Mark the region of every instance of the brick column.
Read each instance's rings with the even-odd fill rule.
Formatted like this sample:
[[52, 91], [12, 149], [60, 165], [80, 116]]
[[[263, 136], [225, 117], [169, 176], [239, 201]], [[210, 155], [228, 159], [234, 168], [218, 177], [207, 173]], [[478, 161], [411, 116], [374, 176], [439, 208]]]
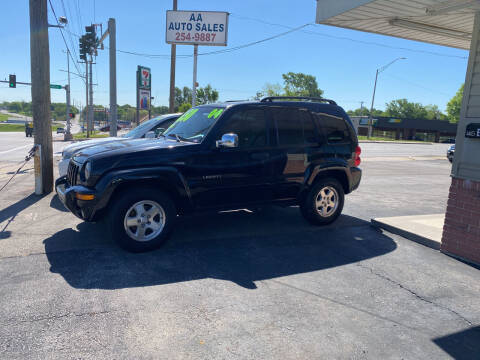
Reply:
[[466, 180], [453, 177], [450, 189], [445, 222], [441, 247], [442, 252], [461, 258], [470, 262], [480, 264], [480, 181]]

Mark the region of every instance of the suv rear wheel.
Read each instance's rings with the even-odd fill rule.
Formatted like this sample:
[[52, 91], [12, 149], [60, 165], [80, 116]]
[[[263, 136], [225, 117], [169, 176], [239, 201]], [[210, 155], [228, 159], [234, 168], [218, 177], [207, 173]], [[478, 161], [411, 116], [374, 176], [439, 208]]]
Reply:
[[114, 240], [123, 248], [128, 251], [135, 252], [143, 252], [152, 250], [158, 248], [167, 240], [172, 228], [176, 215], [175, 207], [173, 202], [168, 195], [153, 189], [137, 189], [128, 193], [117, 200], [110, 215], [109, 222], [110, 231]]
[[335, 178], [324, 178], [326, 179], [321, 179], [315, 183], [308, 193], [300, 206], [302, 214], [310, 223], [317, 225], [326, 225], [331, 223], [336, 220], [342, 211], [344, 203], [344, 191], [342, 186]]

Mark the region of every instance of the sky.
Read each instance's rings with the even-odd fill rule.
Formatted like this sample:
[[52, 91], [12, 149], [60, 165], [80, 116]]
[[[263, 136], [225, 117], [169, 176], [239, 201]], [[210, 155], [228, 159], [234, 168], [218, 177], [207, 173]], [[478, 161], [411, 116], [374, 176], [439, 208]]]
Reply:
[[[229, 20], [227, 49], [266, 38], [309, 23], [304, 29], [260, 44], [227, 53], [211, 55], [199, 55], [197, 81], [202, 88], [208, 84], [219, 91], [220, 100], [243, 99], [252, 98], [267, 82], [283, 84], [282, 73], [301, 72], [315, 76], [319, 86], [324, 92], [324, 97], [332, 99], [347, 110], [370, 106], [376, 69], [399, 57], [408, 58], [396, 62], [379, 75], [374, 108], [384, 109], [387, 102], [401, 98], [424, 104], [435, 104], [444, 112], [447, 103], [464, 81], [467, 64], [468, 51], [351, 30], [315, 24], [316, 0], [244, 0], [240, 1], [228, 0], [178, 0], [178, 10], [226, 11], [230, 13]], [[135, 80], [137, 65], [150, 67], [152, 72], [152, 105], [168, 105], [170, 68], [170, 45], [165, 42], [166, 10], [171, 9], [172, 0], [50, 0], [57, 16], [65, 16], [70, 21], [63, 33], [73, 57], [78, 60], [78, 36], [85, 32], [84, 26], [101, 22], [105, 31], [109, 18], [116, 18], [117, 49], [142, 54], [167, 55], [160, 57], [140, 56], [118, 52], [117, 57], [117, 74], [118, 104], [135, 104]], [[16, 74], [17, 81], [30, 82], [30, 49], [28, 0], [1, 2], [3, 16], [0, 25], [0, 44], [3, 52], [0, 56], [0, 79], [8, 80], [8, 74]], [[50, 52], [50, 76], [52, 84], [67, 84], [67, 62], [66, 47], [58, 28], [49, 28]], [[109, 106], [109, 85], [108, 50], [99, 50], [93, 70], [94, 90], [94, 103]], [[177, 58], [176, 69], [176, 87], [192, 86], [193, 57]], [[8, 84], [0, 83], [0, 101], [31, 101], [30, 86], [18, 85], [16, 89], [9, 89]], [[76, 105], [85, 104], [85, 85], [77, 75], [71, 75], [71, 97]], [[65, 91], [52, 89], [51, 95], [52, 102], [65, 102]], [[193, 45], [177, 45], [177, 55], [193, 55]], [[85, 65], [70, 61], [70, 71], [84, 73]], [[225, 48], [200, 46], [199, 54]], [[52, 11], [48, 5], [49, 23], [56, 23]]]

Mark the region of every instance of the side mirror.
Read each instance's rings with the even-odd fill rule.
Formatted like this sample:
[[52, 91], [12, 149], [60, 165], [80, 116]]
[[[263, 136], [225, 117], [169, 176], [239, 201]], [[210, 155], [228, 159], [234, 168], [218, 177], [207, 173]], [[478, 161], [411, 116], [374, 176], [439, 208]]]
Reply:
[[219, 148], [224, 147], [233, 148], [238, 147], [238, 135], [233, 133], [228, 133], [230, 134], [224, 134], [221, 139], [216, 141], [216, 147]]
[[154, 131], [150, 131], [146, 133], [145, 136], [146, 139], [153, 139], [157, 136], [155, 136], [155, 132]]

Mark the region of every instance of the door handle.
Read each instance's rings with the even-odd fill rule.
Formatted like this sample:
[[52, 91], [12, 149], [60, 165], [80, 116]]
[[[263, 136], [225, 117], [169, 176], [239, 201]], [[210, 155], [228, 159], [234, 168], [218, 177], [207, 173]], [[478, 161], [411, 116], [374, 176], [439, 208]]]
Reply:
[[258, 153], [253, 153], [250, 155], [251, 159], [256, 160], [265, 160], [269, 158], [269, 153], [267, 152], [260, 152]]

